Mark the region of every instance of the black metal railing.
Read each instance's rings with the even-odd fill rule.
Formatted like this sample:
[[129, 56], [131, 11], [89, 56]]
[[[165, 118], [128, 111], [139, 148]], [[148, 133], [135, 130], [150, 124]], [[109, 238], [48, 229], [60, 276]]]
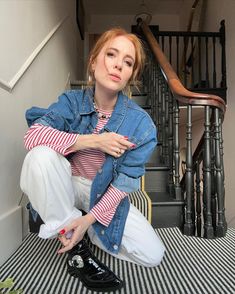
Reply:
[[[184, 87], [161, 49], [156, 39], [147, 25], [139, 19], [139, 26], [149, 47], [148, 55], [149, 59], [144, 76], [147, 82], [149, 99], [151, 106], [153, 119], [158, 128], [158, 139], [160, 143], [161, 153], [161, 160], [170, 166], [169, 183], [169, 190], [172, 196], [178, 199], [185, 199], [185, 207], [183, 228], [183, 232], [188, 235], [203, 236], [207, 238], [220, 237], [225, 235], [227, 227], [224, 210], [224, 200], [225, 196], [224, 183], [223, 150], [222, 127], [223, 119], [225, 111], [225, 103], [222, 98], [211, 94], [196, 93], [188, 90]], [[193, 137], [193, 122], [192, 117], [194, 110], [194, 106], [201, 106], [204, 110], [204, 129], [203, 136], [194, 154], [192, 145]], [[185, 175], [180, 182], [180, 137], [185, 138], [186, 154], [186, 166]], [[180, 134], [179, 124], [180, 118], [180, 105], [185, 105], [187, 112], [186, 133]]]

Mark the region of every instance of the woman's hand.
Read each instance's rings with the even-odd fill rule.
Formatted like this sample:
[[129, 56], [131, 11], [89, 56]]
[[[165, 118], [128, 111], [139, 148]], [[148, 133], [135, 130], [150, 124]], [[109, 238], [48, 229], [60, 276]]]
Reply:
[[128, 141], [128, 137], [112, 132], [105, 132], [101, 134], [79, 135], [76, 141], [73, 146], [70, 147], [71, 151], [76, 151], [89, 148], [97, 149], [115, 157], [119, 157], [127, 150], [131, 148], [134, 148], [136, 146], [132, 142]]
[[135, 146], [132, 142], [128, 141], [128, 137], [117, 134], [113, 132], [105, 132], [103, 133], [98, 135], [97, 140], [97, 149], [98, 149], [102, 151], [115, 157], [119, 157], [127, 150], [131, 148], [136, 147]]
[[[62, 230], [60, 230], [64, 233], [62, 235], [60, 231], [60, 236], [58, 237], [60, 241], [63, 245], [64, 247], [57, 252], [60, 254], [66, 252], [72, 249], [76, 244], [82, 240], [85, 233], [90, 226], [92, 224], [96, 221], [95, 217], [90, 213], [87, 214], [87, 215], [79, 217], [73, 221]], [[67, 232], [72, 232], [72, 236], [68, 239], [66, 237], [66, 233], [69, 233]]]

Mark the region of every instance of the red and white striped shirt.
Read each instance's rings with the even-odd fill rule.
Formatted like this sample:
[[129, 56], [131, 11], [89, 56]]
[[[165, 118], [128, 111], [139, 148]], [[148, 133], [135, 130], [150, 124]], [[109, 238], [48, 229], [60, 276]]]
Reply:
[[[61, 131], [59, 131], [53, 128], [39, 124], [33, 124], [28, 130], [24, 138], [25, 146], [29, 151], [36, 146], [41, 145], [47, 146], [59, 153], [65, 156], [75, 151], [72, 148], [80, 134], [71, 134]], [[104, 162], [105, 158], [105, 153], [96, 149], [84, 149], [76, 152], [70, 160], [72, 172], [73, 176], [81, 176], [88, 179], [93, 180], [98, 170]], [[111, 221], [120, 202], [128, 193], [121, 191], [113, 186], [110, 185], [103, 197], [90, 211], [96, 219], [98, 221], [107, 227]], [[110, 112], [99, 110], [105, 117], [99, 117], [97, 125], [93, 133], [98, 134], [108, 121], [111, 114]]]

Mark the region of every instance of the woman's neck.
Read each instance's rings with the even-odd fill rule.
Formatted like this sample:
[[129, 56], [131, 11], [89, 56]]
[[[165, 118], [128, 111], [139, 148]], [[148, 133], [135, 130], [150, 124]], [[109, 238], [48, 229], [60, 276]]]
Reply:
[[105, 93], [103, 92], [101, 93], [95, 89], [94, 98], [94, 102], [97, 108], [100, 109], [108, 111], [112, 111], [114, 109], [118, 96], [117, 94]]

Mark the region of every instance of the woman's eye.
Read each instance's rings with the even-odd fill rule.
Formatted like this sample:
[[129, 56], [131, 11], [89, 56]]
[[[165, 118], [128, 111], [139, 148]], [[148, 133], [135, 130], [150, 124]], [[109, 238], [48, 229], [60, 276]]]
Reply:
[[126, 66], [132, 67], [133, 66], [133, 62], [128, 60], [127, 60], [124, 62], [128, 65]]
[[112, 52], [107, 52], [107, 56], [109, 57], [113, 57], [114, 55], [114, 53]]

